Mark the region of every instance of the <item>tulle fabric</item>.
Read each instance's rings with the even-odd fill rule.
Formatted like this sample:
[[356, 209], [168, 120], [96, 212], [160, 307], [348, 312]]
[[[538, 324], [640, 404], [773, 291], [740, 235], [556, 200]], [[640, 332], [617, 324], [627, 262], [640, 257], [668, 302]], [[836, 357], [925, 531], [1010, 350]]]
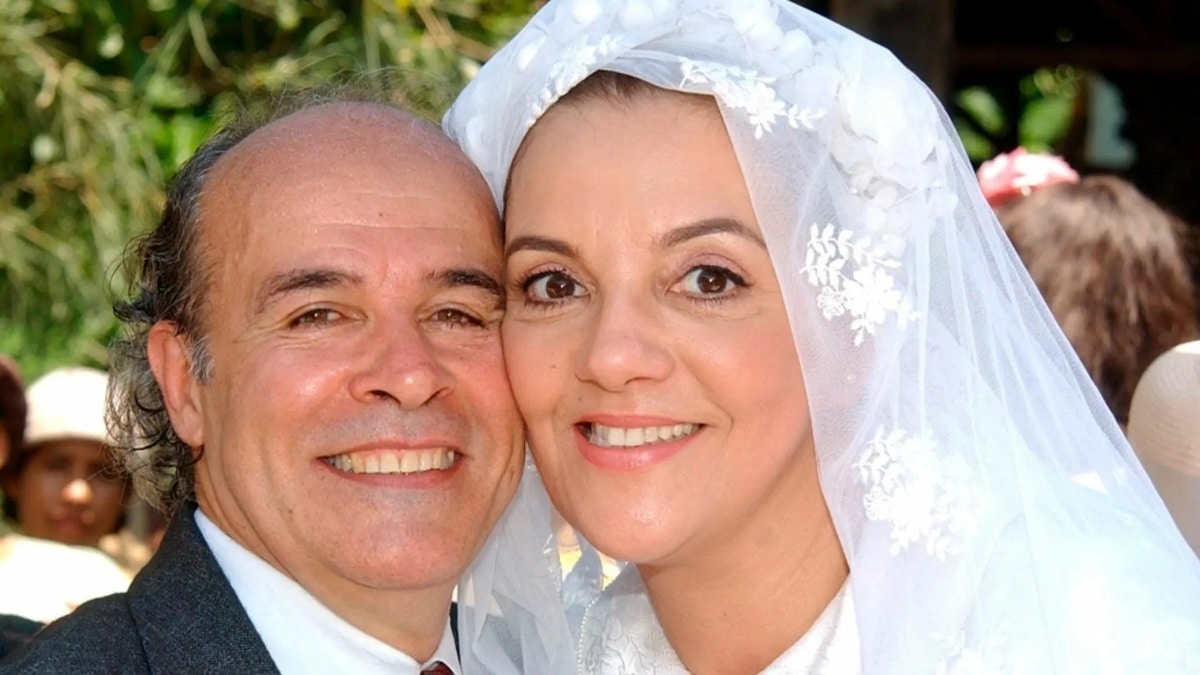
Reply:
[[[593, 71], [621, 71], [664, 88], [712, 95], [718, 100], [781, 284], [809, 395], [822, 487], [851, 570], [853, 607], [865, 673], [1200, 673], [1200, 562], [1186, 546], [1094, 387], [1064, 339], [984, 200], [954, 130], [935, 97], [887, 51], [819, 16], [787, 2], [764, 0], [553, 0], [512, 41], [487, 63], [448, 113], [443, 126], [480, 168], [501, 207], [510, 163], [527, 130], [552, 103]], [[531, 462], [517, 498], [466, 578], [460, 596], [462, 656], [467, 672], [585, 673], [560, 595], [548, 500]]]

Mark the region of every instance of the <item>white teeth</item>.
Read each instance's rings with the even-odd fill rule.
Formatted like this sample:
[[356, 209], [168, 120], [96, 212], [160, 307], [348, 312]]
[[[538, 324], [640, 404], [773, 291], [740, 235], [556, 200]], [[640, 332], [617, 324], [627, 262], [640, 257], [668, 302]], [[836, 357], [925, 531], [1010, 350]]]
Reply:
[[406, 453], [401, 457], [400, 466], [401, 473], [413, 473], [419, 470], [420, 466], [420, 459], [413, 453]]
[[602, 447], [639, 447], [645, 445], [670, 441], [690, 435], [698, 431], [701, 425], [695, 424], [681, 424], [634, 428], [611, 427], [595, 423], [591, 423], [588, 430], [588, 439], [592, 444]]
[[390, 452], [388, 453], [383, 453], [380, 459], [380, 473], [400, 473], [400, 464], [398, 459], [395, 454]]
[[408, 474], [433, 470], [443, 470], [451, 468], [458, 458], [457, 452], [443, 448], [436, 449], [401, 451], [376, 451], [338, 455], [328, 458], [328, 463], [339, 470], [350, 473], [369, 474]]

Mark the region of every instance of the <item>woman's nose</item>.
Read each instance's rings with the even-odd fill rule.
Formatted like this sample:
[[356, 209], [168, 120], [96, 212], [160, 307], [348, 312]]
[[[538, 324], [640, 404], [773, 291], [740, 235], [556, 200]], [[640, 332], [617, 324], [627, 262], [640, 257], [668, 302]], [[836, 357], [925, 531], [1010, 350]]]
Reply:
[[593, 382], [607, 391], [621, 391], [639, 381], [651, 382], [665, 380], [674, 370], [674, 357], [664, 340], [665, 331], [649, 308], [641, 309], [634, 302], [613, 300], [603, 305], [591, 325], [591, 333], [579, 359], [578, 374], [581, 380]]

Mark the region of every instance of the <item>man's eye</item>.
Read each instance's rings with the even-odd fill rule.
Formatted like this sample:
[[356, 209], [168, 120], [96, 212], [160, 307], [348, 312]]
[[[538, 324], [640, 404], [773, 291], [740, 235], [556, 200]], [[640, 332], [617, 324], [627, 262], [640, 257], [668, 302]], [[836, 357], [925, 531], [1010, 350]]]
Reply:
[[557, 271], [549, 271], [531, 276], [524, 284], [524, 288], [528, 297], [535, 302], [551, 302], [568, 298], [582, 296], [584, 291], [583, 287], [565, 272]]
[[319, 308], [306, 311], [292, 319], [290, 323], [291, 327], [312, 326], [317, 326], [335, 322], [341, 318], [341, 314], [335, 310], [324, 308]]
[[432, 317], [435, 322], [456, 327], [481, 327], [485, 325], [483, 320], [463, 310], [452, 308], [445, 308], [436, 311]]

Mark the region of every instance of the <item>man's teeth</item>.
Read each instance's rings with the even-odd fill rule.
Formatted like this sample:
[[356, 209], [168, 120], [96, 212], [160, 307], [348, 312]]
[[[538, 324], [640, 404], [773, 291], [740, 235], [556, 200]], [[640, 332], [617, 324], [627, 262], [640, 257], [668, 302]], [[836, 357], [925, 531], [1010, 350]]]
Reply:
[[701, 427], [697, 424], [681, 424], [645, 427], [611, 427], [595, 423], [589, 425], [587, 436], [590, 443], [602, 447], [636, 447], [675, 440], [693, 434]]
[[449, 469], [459, 456], [455, 451], [442, 448], [428, 450], [412, 450], [396, 452], [388, 451], [376, 451], [344, 454], [326, 458], [329, 464], [344, 472], [362, 474], [410, 474], [424, 471]]

